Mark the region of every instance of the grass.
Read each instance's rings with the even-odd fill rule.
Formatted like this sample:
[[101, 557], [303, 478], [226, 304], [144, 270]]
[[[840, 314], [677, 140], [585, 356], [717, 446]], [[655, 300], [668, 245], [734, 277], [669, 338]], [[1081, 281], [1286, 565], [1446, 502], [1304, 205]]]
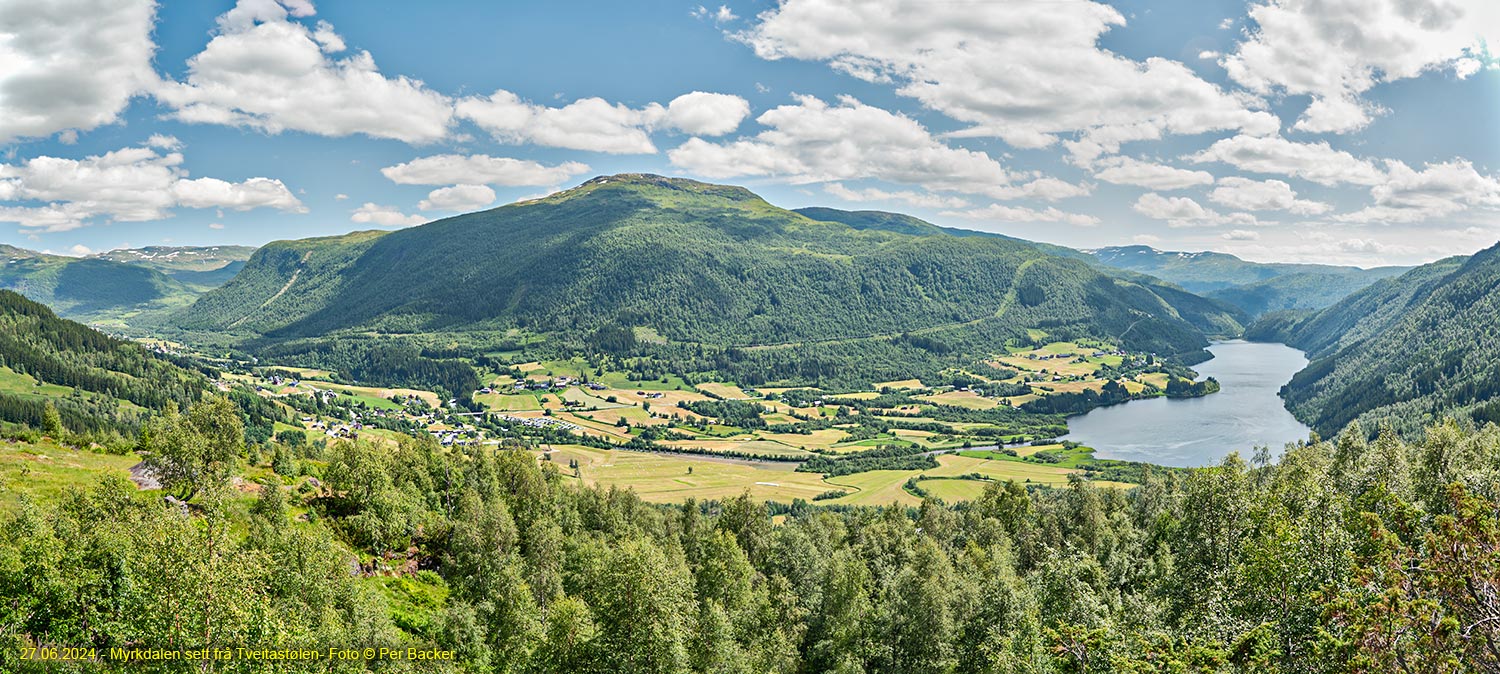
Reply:
[[592, 410], [620, 408], [629, 407], [629, 404], [616, 402], [612, 403], [603, 398], [595, 396], [590, 392], [577, 387], [572, 387], [564, 391], [562, 395], [564, 400], [581, 404], [583, 409]]
[[877, 391], [885, 388], [898, 389], [917, 389], [926, 388], [924, 384], [918, 379], [914, 379], [897, 380], [873, 383], [873, 386]]
[[651, 454], [624, 450], [606, 450], [570, 445], [556, 447], [551, 460], [566, 477], [572, 475], [567, 467], [570, 459], [579, 460], [583, 480], [586, 484], [612, 486], [633, 490], [645, 500], [652, 502], [680, 502], [690, 497], [700, 499], [722, 499], [739, 495], [748, 490], [754, 499], [788, 502], [798, 497], [807, 500], [832, 488], [816, 474], [795, 472], [793, 463], [751, 463], [699, 457]]
[[[1058, 486], [1066, 485], [1070, 474], [1080, 472], [1074, 469], [1016, 461], [989, 460], [970, 456], [947, 454], [938, 457], [939, 468], [923, 471], [878, 471], [828, 478], [827, 482], [856, 492], [842, 498], [820, 503], [859, 505], [884, 505], [892, 503], [911, 505], [919, 503], [920, 499], [904, 490], [903, 485], [906, 480], [921, 474], [938, 477], [955, 477], [975, 472], [998, 481], [1014, 480], [1019, 483]], [[926, 488], [937, 481], [923, 481], [922, 486]], [[964, 487], [953, 487], [958, 491]]]
[[18, 506], [23, 494], [39, 501], [55, 501], [72, 488], [87, 487], [98, 482], [102, 475], [112, 473], [128, 478], [128, 469], [140, 461], [139, 457], [131, 453], [122, 456], [75, 450], [54, 445], [0, 442], [0, 511], [11, 512]]
[[975, 394], [971, 391], [951, 391], [939, 394], [917, 397], [918, 399], [939, 404], [979, 410], [991, 409], [1000, 405], [995, 399], [983, 397]]
[[494, 411], [522, 411], [541, 410], [542, 406], [537, 397], [525, 394], [503, 394], [492, 393], [473, 396], [475, 401]]
[[711, 452], [722, 453], [733, 452], [764, 456], [807, 456], [808, 452], [786, 444], [769, 440], [746, 438], [744, 439], [700, 439], [667, 441], [660, 443], [665, 446], [680, 448], [700, 448]]
[[813, 431], [808, 434], [786, 433], [756, 432], [756, 436], [792, 447], [797, 447], [811, 450], [818, 449], [829, 450], [847, 438], [847, 433], [841, 429], [831, 428]]
[[733, 384], [717, 383], [701, 383], [695, 387], [700, 391], [723, 399], [734, 400], [743, 400], [751, 397], [741, 389]]

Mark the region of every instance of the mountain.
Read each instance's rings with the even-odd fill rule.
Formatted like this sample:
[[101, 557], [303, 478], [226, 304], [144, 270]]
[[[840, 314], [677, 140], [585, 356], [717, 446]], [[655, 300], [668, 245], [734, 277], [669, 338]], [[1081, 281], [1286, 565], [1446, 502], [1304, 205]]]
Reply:
[[189, 285], [205, 290], [221, 285], [233, 277], [255, 251], [255, 247], [226, 245], [197, 247], [185, 246], [151, 246], [134, 249], [118, 249], [89, 256], [98, 259], [103, 259], [153, 269]]
[[151, 323], [155, 318], [189, 305], [203, 292], [223, 284], [239, 270], [254, 249], [241, 246], [194, 247], [154, 247], [116, 250], [81, 258], [48, 254], [0, 244], [0, 289], [12, 290], [51, 307], [63, 316], [120, 329]]
[[1407, 269], [1403, 267], [1384, 267], [1368, 269], [1330, 265], [1250, 262], [1226, 253], [1160, 251], [1148, 246], [1136, 245], [1085, 250], [1101, 264], [1151, 275], [1176, 284], [1189, 291], [1224, 301], [1239, 307], [1252, 316], [1280, 310], [1319, 309], [1330, 305], [1349, 294], [1381, 279], [1397, 275]]
[[1132, 348], [1188, 358], [1200, 358], [1205, 332], [1236, 334], [1241, 326], [1222, 306], [1165, 285], [1114, 278], [1077, 259], [1046, 254], [1031, 244], [994, 236], [959, 236], [906, 221], [860, 227], [833, 220], [850, 212], [818, 211], [819, 220], [771, 205], [744, 188], [640, 174], [599, 177], [556, 195], [387, 233], [361, 231], [347, 236], [271, 243], [256, 252], [237, 276], [171, 319], [185, 330], [235, 333], [262, 342], [337, 334], [388, 334], [512, 330], [576, 341], [602, 330], [629, 329], [676, 345], [739, 349], [886, 342], [906, 337], [945, 341], [945, 348], [997, 348], [1005, 339], [1026, 338], [1027, 330], [1121, 338]]
[[71, 431], [133, 428], [147, 410], [161, 410], [170, 405], [186, 406], [208, 388], [208, 380], [202, 374], [183, 368], [133, 342], [112, 338], [81, 324], [57, 317], [49, 308], [12, 291], [0, 290], [0, 422], [22, 423], [41, 428], [43, 410], [50, 401]]
[[0, 288], [13, 290], [52, 307], [63, 315], [84, 319], [98, 318], [102, 315], [184, 306], [198, 294], [183, 283], [156, 270], [101, 258], [77, 258], [45, 254], [0, 244]]
[[1309, 352], [1312, 362], [1282, 390], [1289, 409], [1321, 433], [1333, 434], [1357, 419], [1370, 431], [1385, 422], [1406, 433], [1419, 433], [1423, 426], [1447, 414], [1471, 415], [1478, 421], [1500, 420], [1500, 295], [1500, 245], [1466, 258], [1456, 257], [1417, 267], [1395, 278], [1382, 280], [1318, 312], [1298, 314], [1272, 314], [1247, 330], [1248, 338], [1280, 340]]

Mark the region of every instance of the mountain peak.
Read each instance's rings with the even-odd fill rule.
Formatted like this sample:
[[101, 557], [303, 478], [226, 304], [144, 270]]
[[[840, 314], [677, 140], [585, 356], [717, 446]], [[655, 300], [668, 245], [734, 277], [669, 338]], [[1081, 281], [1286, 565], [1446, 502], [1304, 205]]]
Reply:
[[596, 176], [572, 188], [553, 194], [545, 199], [564, 199], [588, 194], [602, 189], [611, 190], [617, 189], [656, 194], [683, 193], [728, 199], [734, 201], [764, 201], [757, 195], [743, 187], [710, 183], [686, 178], [665, 176], [647, 173], [621, 173], [609, 175]]

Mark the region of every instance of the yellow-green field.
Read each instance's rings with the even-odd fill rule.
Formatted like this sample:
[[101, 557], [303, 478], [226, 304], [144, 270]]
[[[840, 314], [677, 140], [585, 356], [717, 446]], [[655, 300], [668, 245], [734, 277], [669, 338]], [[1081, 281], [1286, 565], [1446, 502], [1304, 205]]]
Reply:
[[645, 500], [655, 502], [680, 502], [690, 497], [700, 499], [722, 499], [739, 495], [747, 490], [755, 499], [788, 502], [796, 498], [810, 499], [833, 488], [823, 482], [820, 475], [795, 472], [791, 463], [754, 463], [695, 457], [651, 454], [624, 450], [604, 450], [579, 446], [556, 446], [551, 460], [565, 476], [570, 476], [569, 459], [579, 460], [583, 480], [586, 484], [611, 485], [633, 490]]
[[987, 398], [977, 395], [971, 391], [950, 391], [945, 393], [923, 396], [917, 396], [917, 399], [924, 400], [932, 403], [980, 410], [993, 408], [1000, 405], [994, 398]]
[[926, 388], [922, 382], [918, 379], [905, 379], [874, 383], [873, 386], [877, 391], [885, 388], [900, 389], [917, 389]]
[[724, 399], [737, 400], [747, 399], [751, 397], [740, 388], [731, 384], [715, 383], [703, 383], [696, 386], [699, 391]]
[[543, 408], [535, 396], [523, 394], [502, 394], [492, 393], [475, 395], [474, 400], [489, 409], [497, 411], [516, 411], [539, 410]]
[[71, 487], [85, 487], [97, 483], [102, 475], [111, 474], [129, 478], [129, 468], [139, 462], [139, 457], [134, 454], [120, 456], [69, 449], [48, 444], [36, 445], [21, 443], [0, 442], [0, 511], [13, 511], [23, 494], [40, 501], [56, 502]]

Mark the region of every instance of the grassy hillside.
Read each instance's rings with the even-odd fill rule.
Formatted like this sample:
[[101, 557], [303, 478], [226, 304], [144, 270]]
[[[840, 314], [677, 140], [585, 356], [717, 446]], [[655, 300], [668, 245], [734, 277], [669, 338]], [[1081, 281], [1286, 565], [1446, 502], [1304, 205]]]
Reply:
[[1356, 419], [1372, 431], [1377, 424], [1390, 423], [1403, 432], [1416, 433], [1435, 419], [1448, 414], [1469, 415], [1479, 421], [1500, 420], [1500, 325], [1494, 318], [1500, 314], [1500, 246], [1463, 258], [1452, 258], [1419, 267], [1399, 277], [1382, 281], [1324, 310], [1308, 315], [1273, 315], [1250, 330], [1250, 337], [1282, 339], [1309, 352], [1314, 361], [1291, 381], [1283, 392], [1289, 407], [1322, 434], [1334, 433]]
[[[1030, 244], [993, 236], [955, 236], [943, 230], [929, 232], [918, 220], [861, 227], [815, 219], [773, 206], [743, 188], [632, 174], [598, 178], [550, 197], [447, 219], [400, 231], [270, 244], [255, 254], [236, 278], [175, 317], [179, 327], [285, 340], [343, 331], [393, 333], [508, 329], [575, 338], [609, 330], [631, 329], [655, 335], [668, 344], [738, 349], [817, 348], [893, 340], [909, 336], [980, 346], [1026, 336], [1028, 327], [1122, 338], [1132, 349], [1178, 355], [1196, 354], [1204, 344], [1203, 329], [1216, 324], [1238, 330], [1234, 317], [1197, 297], [1103, 274], [1081, 261], [1045, 254]], [[847, 212], [821, 211], [820, 218]]]

